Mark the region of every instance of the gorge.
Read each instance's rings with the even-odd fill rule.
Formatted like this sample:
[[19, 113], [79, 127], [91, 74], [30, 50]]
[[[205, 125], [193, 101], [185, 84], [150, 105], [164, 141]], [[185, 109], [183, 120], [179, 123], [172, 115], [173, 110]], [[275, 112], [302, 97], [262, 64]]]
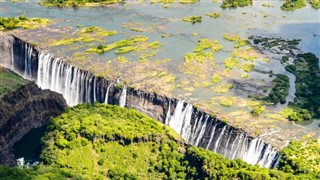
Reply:
[[4, 56], [2, 65], [17, 73], [26, 79], [33, 81], [43, 89], [47, 89], [62, 94], [68, 105], [72, 106], [83, 103], [99, 101], [97, 102], [112, 104], [135, 109], [171, 127], [185, 139], [189, 144], [219, 153], [230, 159], [234, 159], [239, 158], [251, 164], [257, 164], [262, 167], [273, 168], [277, 165], [279, 155], [275, 149], [258, 137], [253, 137], [241, 130], [228, 125], [226, 123], [211, 115], [198, 109], [185, 101], [139, 90], [131, 87], [127, 87], [123, 82], [115, 82], [95, 75], [88, 71], [80, 69], [60, 59], [55, 57], [48, 52], [42, 51], [17, 37], [9, 35], [5, 35], [1, 37], [0, 47], [3, 51]]

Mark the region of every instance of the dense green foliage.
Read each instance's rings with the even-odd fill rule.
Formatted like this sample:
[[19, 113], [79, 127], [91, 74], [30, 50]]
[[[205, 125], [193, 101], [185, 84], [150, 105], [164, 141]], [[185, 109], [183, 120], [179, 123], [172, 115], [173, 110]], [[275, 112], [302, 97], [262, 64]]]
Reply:
[[32, 168], [25, 169], [0, 167], [0, 179], [20, 180], [27, 179], [253, 179], [257, 180], [278, 179], [307, 179], [309, 175], [285, 173], [277, 170], [271, 170], [250, 165], [240, 160], [229, 160], [218, 154], [200, 148], [192, 147], [184, 143], [180, 136], [168, 127], [134, 110], [96, 103], [95, 105], [87, 104], [80, 105], [68, 109], [65, 113], [51, 121], [48, 127], [49, 131], [42, 140], [44, 144], [41, 155], [42, 163]]
[[302, 8], [306, 6], [306, 1], [304, 0], [286, 0], [281, 7], [282, 10], [294, 10]]
[[11, 30], [19, 28], [30, 29], [38, 27], [42, 25], [45, 25], [49, 23], [49, 21], [48, 19], [36, 18], [28, 18], [24, 16], [20, 16], [18, 17], [0, 17], [0, 30]]
[[282, 104], [286, 103], [286, 97], [289, 95], [288, 90], [290, 86], [289, 79], [286, 75], [278, 74], [277, 74], [275, 79], [273, 81], [275, 84], [268, 96], [262, 99], [263, 100], [276, 104], [280, 102]]
[[318, 139], [313, 139], [315, 140], [310, 140], [306, 142], [303, 142], [303, 140], [290, 142], [290, 144], [281, 151], [281, 157], [279, 161], [279, 169], [284, 171], [285, 172], [296, 174], [308, 174], [310, 178], [316, 179], [320, 179], [320, 140]]
[[25, 84], [25, 82], [21, 77], [14, 73], [4, 68], [0, 67], [0, 97], [5, 94], [13, 91], [19, 88]]
[[309, 2], [312, 6], [313, 8], [318, 9], [320, 8], [320, 0], [309, 0]]
[[294, 103], [289, 103], [289, 107], [294, 109], [297, 115], [288, 116], [292, 120], [307, 120], [313, 117], [319, 117], [320, 113], [320, 86], [319, 69], [318, 64], [319, 60], [314, 54], [310, 53], [303, 54], [298, 54], [294, 61], [294, 65], [290, 65], [286, 66], [286, 70], [292, 73], [296, 76], [296, 91], [295, 96], [296, 94], [296, 99]]
[[223, 0], [223, 2], [221, 6], [223, 8], [231, 8], [242, 7], [246, 6], [251, 5], [253, 1], [251, 0]]

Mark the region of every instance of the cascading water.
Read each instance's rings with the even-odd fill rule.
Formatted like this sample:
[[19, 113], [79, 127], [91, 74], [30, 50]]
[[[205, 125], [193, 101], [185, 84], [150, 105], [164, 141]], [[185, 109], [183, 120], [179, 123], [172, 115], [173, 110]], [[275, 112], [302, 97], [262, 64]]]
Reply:
[[[192, 145], [209, 149], [213, 151], [221, 154], [230, 159], [240, 158], [251, 164], [257, 164], [263, 167], [274, 168], [279, 160], [279, 154], [269, 145], [258, 138], [254, 138], [247, 136], [244, 132], [230, 126], [203, 112], [194, 109], [192, 105], [183, 101], [169, 100], [169, 105], [166, 109], [166, 114], [163, 118], [163, 122], [171, 127], [178, 133], [188, 142]], [[58, 59], [54, 59], [49, 53], [40, 52], [38, 55], [38, 64], [32, 64], [32, 49], [29, 44], [24, 46], [24, 60], [20, 62], [21, 59], [14, 57], [14, 50], [12, 45], [12, 64], [9, 63], [8, 67], [25, 78], [33, 80], [43, 89], [48, 89], [62, 94], [70, 107], [81, 103], [98, 101], [108, 103], [109, 101], [109, 91], [113, 83], [101, 83], [102, 78], [98, 78], [88, 71], [84, 71]], [[123, 85], [119, 100], [119, 106], [122, 107], [126, 106], [127, 92], [127, 87]], [[171, 106], [176, 103], [176, 107], [172, 107], [173, 113], [171, 111]]]
[[127, 88], [128, 87], [124, 86], [123, 87], [120, 97], [119, 102], [119, 106], [121, 107], [125, 107], [126, 103]]
[[110, 87], [111, 87], [113, 83], [110, 83], [108, 86], [105, 96], [105, 102], [104, 100], [105, 104], [108, 104], [108, 100]]
[[246, 135], [242, 132], [231, 127], [214, 118], [199, 112], [193, 112], [193, 107], [189, 104], [179, 100], [172, 114], [169, 119], [169, 126], [177, 132], [192, 145], [205, 148], [221, 154], [230, 159], [234, 159], [239, 158], [251, 164], [257, 164], [263, 167], [274, 168], [279, 157], [277, 152], [259, 138], [254, 139]]

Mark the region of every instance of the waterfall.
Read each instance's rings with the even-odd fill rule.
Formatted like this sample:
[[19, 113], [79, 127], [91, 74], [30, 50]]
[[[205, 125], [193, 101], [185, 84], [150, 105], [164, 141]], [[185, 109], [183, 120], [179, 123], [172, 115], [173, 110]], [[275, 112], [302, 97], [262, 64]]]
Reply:
[[169, 98], [168, 108], [165, 121], [165, 125], [169, 125], [169, 121], [168, 123], [170, 116], [171, 105], [171, 101]]
[[206, 149], [209, 149], [209, 147], [212, 142], [213, 138], [215, 134], [215, 131], [217, 124], [215, 124], [212, 130], [212, 133], [211, 133], [209, 141], [206, 147]]
[[126, 101], [127, 87], [125, 86], [124, 85], [120, 96], [119, 102], [119, 106], [121, 107], [125, 107], [126, 103]]
[[[209, 116], [207, 116], [204, 123], [196, 129], [199, 129], [201, 128], [200, 132], [198, 136], [195, 135], [199, 133], [194, 134], [194, 136], [196, 140], [197, 141], [193, 144], [196, 146], [199, 146], [200, 143], [203, 138], [206, 128], [208, 119], [209, 119]], [[200, 130], [196, 131], [198, 132]]]
[[184, 101], [179, 101], [176, 108], [175, 107], [174, 114], [170, 117], [169, 122], [169, 126], [175, 130], [178, 133], [185, 139], [189, 139], [190, 134], [191, 130], [191, 124], [190, 126], [192, 113], [193, 111], [193, 107], [191, 104], [187, 104], [183, 111]]
[[110, 87], [111, 87], [112, 83], [110, 83], [107, 88], [107, 90], [105, 96], [105, 102], [104, 100], [105, 104], [108, 104], [108, 99]]
[[[180, 100], [171, 99], [163, 98], [160, 100], [152, 102], [155, 107], [168, 110], [158, 120], [164, 122], [172, 128], [183, 137], [186, 141], [192, 145], [208, 149], [221, 154], [230, 159], [234, 159], [239, 158], [251, 164], [257, 164], [262, 167], [272, 168], [276, 166], [279, 158], [277, 151], [267, 144], [262, 139], [249, 137], [243, 131], [228, 125], [204, 112], [198, 110], [190, 104]], [[89, 72], [75, 67], [57, 58], [53, 58], [51, 54], [44, 52], [38, 52], [38, 60], [32, 60], [32, 56], [35, 52], [31, 45], [26, 45], [22, 43], [21, 49], [23, 49], [22, 54], [15, 55], [14, 42], [12, 44], [12, 64], [8, 64], [9, 68], [16, 72], [25, 78], [35, 80], [36, 84], [43, 89], [48, 89], [62, 94], [70, 107], [77, 104], [96, 101], [108, 103], [109, 99], [109, 93], [112, 83], [102, 83], [104, 79], [95, 76]], [[133, 96], [132, 91], [127, 92], [127, 87], [123, 86], [119, 99], [119, 106], [124, 107], [126, 106], [136, 108], [135, 104], [126, 104], [127, 93]], [[138, 106], [138, 110], [151, 112], [153, 110]], [[168, 105], [168, 109], [164, 107]], [[170, 107], [175, 104], [175, 107]]]

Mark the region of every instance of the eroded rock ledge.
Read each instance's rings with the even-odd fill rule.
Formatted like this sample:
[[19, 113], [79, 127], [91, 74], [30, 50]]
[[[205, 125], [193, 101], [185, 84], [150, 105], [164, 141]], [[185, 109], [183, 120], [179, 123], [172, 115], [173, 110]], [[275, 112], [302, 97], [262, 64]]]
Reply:
[[0, 164], [15, 165], [16, 162], [13, 153], [12, 148], [14, 144], [18, 141], [27, 133], [34, 128], [40, 127], [48, 123], [50, 117], [54, 117], [60, 115], [67, 106], [67, 105], [62, 95], [48, 90], [42, 90], [33, 82], [31, 82], [14, 92], [6, 95], [0, 99]]

